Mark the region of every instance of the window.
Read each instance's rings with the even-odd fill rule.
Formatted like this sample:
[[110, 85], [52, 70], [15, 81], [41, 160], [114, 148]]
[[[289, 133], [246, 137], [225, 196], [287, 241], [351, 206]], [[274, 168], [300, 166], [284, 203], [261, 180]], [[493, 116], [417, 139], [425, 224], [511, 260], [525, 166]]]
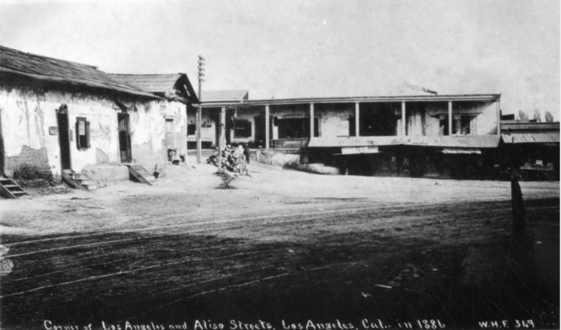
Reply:
[[445, 136], [449, 135], [449, 128], [448, 130], [449, 125], [448, 120], [448, 116], [446, 115], [440, 115], [439, 126], [439, 135], [443, 135]]
[[278, 132], [278, 138], [281, 139], [300, 138], [304, 138], [309, 137], [309, 130], [310, 126], [309, 122], [309, 118], [277, 118]]
[[175, 147], [174, 144], [174, 123], [173, 119], [166, 119], [165, 126], [165, 136], [166, 146], [168, 149], [172, 149]]
[[187, 135], [195, 135], [196, 133], [196, 125], [194, 124], [188, 124], [187, 129]]
[[239, 120], [237, 118], [234, 122], [234, 138], [248, 138], [252, 136], [252, 126], [250, 121], [248, 120]]
[[78, 150], [85, 150], [90, 148], [90, 122], [85, 119], [87, 118], [81, 117], [76, 117], [76, 142]]
[[456, 115], [458, 116], [454, 116], [453, 127], [453, 134], [462, 135], [466, 135], [473, 134], [476, 133], [472, 131], [472, 121], [473, 117], [469, 116], [461, 115]]

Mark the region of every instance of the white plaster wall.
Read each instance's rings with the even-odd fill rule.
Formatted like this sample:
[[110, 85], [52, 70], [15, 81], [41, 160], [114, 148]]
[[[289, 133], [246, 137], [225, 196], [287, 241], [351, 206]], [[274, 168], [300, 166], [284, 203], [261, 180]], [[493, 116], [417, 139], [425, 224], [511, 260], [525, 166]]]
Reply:
[[[43, 93], [13, 89], [0, 88], [0, 102], [2, 130], [6, 157], [19, 156], [24, 145], [34, 149], [46, 148], [49, 165], [53, 174], [57, 175], [61, 173], [59, 135], [49, 135], [49, 127], [58, 127], [56, 111], [63, 104], [67, 104], [69, 121], [71, 165], [74, 171], [81, 172], [84, 167], [98, 163], [97, 154], [99, 148], [106, 156], [109, 163], [120, 164], [120, 156], [118, 134], [118, 114], [121, 110], [116, 106], [113, 100], [86, 93], [73, 93], [54, 91]], [[130, 103], [129, 99], [127, 103], [136, 105], [136, 111], [131, 111], [131, 143], [133, 147], [133, 160], [138, 158], [141, 165], [163, 165], [168, 156], [165, 146], [165, 118], [174, 118], [175, 147], [178, 151], [178, 155], [186, 154], [186, 128], [187, 122], [185, 105], [179, 102], [155, 101]], [[90, 122], [90, 149], [77, 150], [75, 126], [77, 117], [83, 117]], [[134, 145], [146, 147], [135, 149]]]
[[[247, 138], [239, 138], [234, 137], [233, 129], [231, 132], [231, 141], [234, 143], [251, 143], [255, 141], [256, 133], [256, 128], [255, 117], [261, 115], [265, 115], [264, 111], [259, 111], [259, 109], [238, 109], [236, 116], [236, 119], [241, 120], [248, 120], [251, 124], [251, 136]], [[265, 131], [265, 127], [262, 127], [263, 132]]]
[[[144, 166], [150, 171], [156, 167], [164, 167], [167, 160], [168, 148], [177, 150], [176, 156], [186, 155], [186, 132], [187, 118], [185, 105], [179, 102], [173, 101], [152, 101], [144, 103], [136, 103], [136, 110], [131, 113], [131, 134], [132, 156], [134, 161]], [[171, 119], [173, 123], [174, 142], [173, 146], [166, 145], [166, 123], [167, 119]]]
[[[205, 142], [210, 142], [214, 145], [216, 145], [216, 131], [217, 123], [211, 119], [211, 115], [209, 109], [203, 109], [202, 114], [202, 121], [210, 123], [210, 126], [206, 126], [201, 128], [201, 139]], [[196, 124], [196, 109], [189, 112], [186, 123], [187, 122], [190, 124]], [[196, 141], [196, 133], [188, 136], [189, 141]]]
[[423, 131], [422, 128], [422, 115], [419, 110], [410, 109], [412, 110], [406, 109], [407, 119], [407, 134], [411, 136], [421, 136]]
[[[469, 103], [453, 102], [453, 115], [470, 115], [475, 117], [476, 132], [473, 135], [481, 135], [496, 134], [497, 130], [497, 102], [491, 102], [479, 103], [475, 105], [469, 105]], [[440, 122], [438, 116], [448, 114], [448, 103], [427, 103], [426, 120], [426, 135], [439, 135], [440, 131]], [[416, 135], [421, 135], [420, 116], [418, 121], [415, 119], [413, 126], [409, 126]]]
[[54, 139], [58, 145], [58, 138], [56, 135], [50, 138], [45, 138], [49, 133], [45, 131], [44, 127], [49, 125], [56, 126], [56, 114], [47, 112], [49, 105], [45, 102], [41, 102], [38, 96], [31, 93], [22, 92], [14, 89], [9, 92], [4, 89], [0, 89], [0, 107], [2, 114], [2, 132], [4, 139], [5, 152], [7, 157], [17, 156], [21, 151], [22, 146], [26, 145], [34, 149], [39, 149], [45, 147]]
[[319, 131], [320, 137], [328, 137], [345, 136], [349, 136], [349, 117], [355, 116], [354, 105], [347, 109], [317, 109], [315, 112], [315, 117], [319, 117]]
[[[103, 151], [109, 158], [109, 163], [119, 163], [120, 161], [118, 134], [118, 125], [117, 112], [111, 103], [107, 102], [100, 102], [94, 99], [89, 102], [71, 103], [67, 105], [69, 113], [69, 126], [72, 131], [71, 152], [72, 169], [77, 172], [81, 172], [83, 168], [89, 165], [97, 164], [97, 149]], [[85, 117], [90, 123], [90, 148], [86, 149], [78, 150], [76, 143], [76, 131], [75, 126], [77, 117]]]
[[498, 117], [497, 112], [497, 102], [489, 102], [478, 107], [472, 110], [480, 114], [476, 118], [477, 131], [477, 135], [497, 134], [498, 125], [497, 121]]
[[[16, 89], [0, 89], [0, 108], [2, 108], [2, 132], [4, 139], [6, 157], [18, 156], [23, 146], [27, 146], [33, 149], [46, 148], [47, 152], [49, 165], [54, 175], [59, 174], [61, 170], [60, 158], [59, 135], [49, 135], [49, 127], [58, 127], [56, 115], [56, 111], [62, 104], [66, 104], [68, 108], [70, 134], [71, 141], [70, 145], [72, 168], [79, 173], [85, 166], [96, 163], [96, 148], [103, 150], [109, 157], [111, 161], [118, 161], [118, 142], [110, 130], [117, 128], [117, 120], [115, 112], [110, 101], [85, 95], [76, 95], [68, 93], [51, 91], [46, 93], [38, 93]], [[77, 150], [76, 146], [75, 129], [76, 117], [84, 117], [90, 122], [91, 146], [88, 150]]]

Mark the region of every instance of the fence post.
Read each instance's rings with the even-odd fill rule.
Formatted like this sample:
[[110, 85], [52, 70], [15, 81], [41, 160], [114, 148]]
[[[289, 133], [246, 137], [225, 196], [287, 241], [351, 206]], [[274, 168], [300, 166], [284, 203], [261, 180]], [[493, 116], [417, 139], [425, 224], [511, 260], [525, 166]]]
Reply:
[[511, 185], [512, 207], [512, 224], [513, 232], [515, 236], [519, 236], [523, 235], [526, 227], [525, 210], [524, 202], [521, 190], [518, 179], [518, 175], [514, 172], [511, 176]]

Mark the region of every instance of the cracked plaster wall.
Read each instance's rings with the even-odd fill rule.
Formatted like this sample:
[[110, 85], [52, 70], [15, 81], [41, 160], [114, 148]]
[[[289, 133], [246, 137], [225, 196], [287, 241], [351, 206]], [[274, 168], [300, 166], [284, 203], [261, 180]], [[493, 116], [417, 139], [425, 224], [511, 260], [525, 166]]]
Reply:
[[[117, 114], [120, 110], [112, 99], [92, 93], [72, 93], [61, 91], [52, 91], [42, 92], [17, 88], [8, 89], [0, 87], [0, 108], [5, 157], [6, 161], [5, 169], [8, 174], [16, 167], [29, 162], [34, 157], [26, 157], [35, 151], [40, 155], [46, 154], [46, 165], [54, 175], [60, 175], [61, 169], [59, 139], [58, 134], [51, 135], [48, 127], [58, 127], [56, 111], [62, 104], [66, 104], [68, 108], [71, 162], [73, 171], [80, 172], [85, 166], [97, 164], [120, 164]], [[137, 110], [131, 113], [131, 139], [133, 159], [139, 159], [141, 165], [152, 166], [155, 160], [163, 166], [167, 157], [165, 142], [165, 117], [174, 118], [175, 144], [179, 155], [186, 152], [186, 143], [185, 139], [186, 125], [185, 105], [178, 102], [155, 101], [149, 102], [133, 102]], [[90, 123], [90, 148], [83, 150], [77, 150], [75, 127], [77, 117], [85, 117]], [[150, 147], [136, 148], [141, 145]]]

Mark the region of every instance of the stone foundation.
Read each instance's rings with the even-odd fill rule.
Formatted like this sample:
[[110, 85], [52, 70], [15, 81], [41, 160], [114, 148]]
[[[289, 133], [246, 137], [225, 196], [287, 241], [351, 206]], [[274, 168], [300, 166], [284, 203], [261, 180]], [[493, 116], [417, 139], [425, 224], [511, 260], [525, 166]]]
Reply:
[[297, 152], [291, 152], [271, 150], [268, 151], [264, 150], [255, 150], [255, 157], [258, 162], [270, 165], [282, 167], [295, 167], [303, 162], [301, 160], [302, 155], [296, 151]]
[[50, 174], [51, 170], [48, 161], [47, 148], [33, 149], [27, 146], [22, 146], [21, 152], [18, 156], [7, 157], [5, 160], [5, 173], [11, 177], [18, 168], [25, 167], [31, 167], [35, 168], [42, 173], [46, 173]]

